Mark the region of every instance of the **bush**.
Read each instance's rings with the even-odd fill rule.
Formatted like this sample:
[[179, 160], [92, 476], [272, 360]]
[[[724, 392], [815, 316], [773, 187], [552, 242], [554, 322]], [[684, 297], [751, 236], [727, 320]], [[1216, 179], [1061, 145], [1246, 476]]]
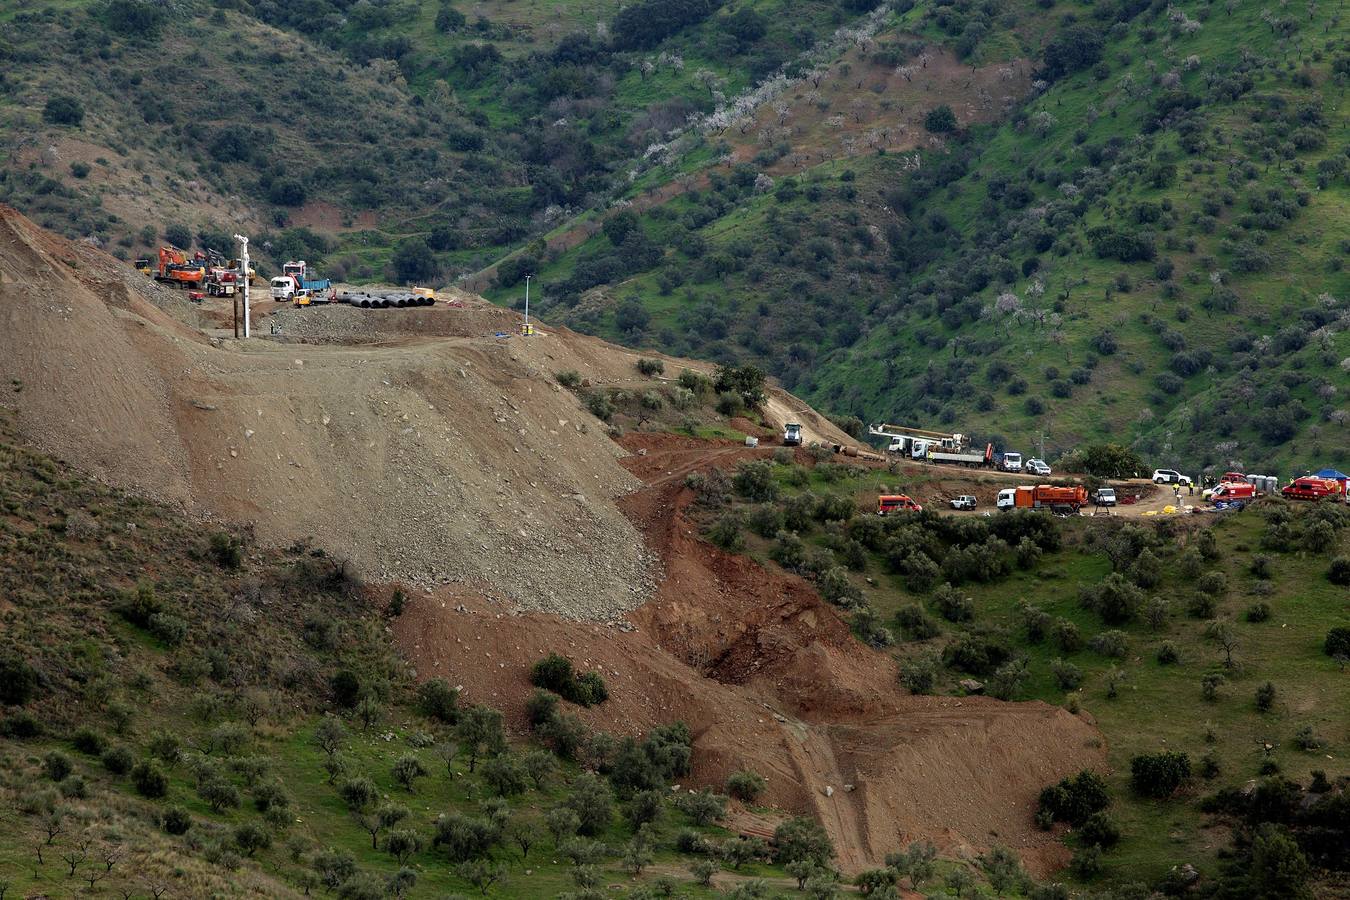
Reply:
[[1209, 572], [1200, 576], [1195, 585], [1197, 590], [1202, 593], [1215, 598], [1223, 597], [1227, 590], [1227, 580], [1221, 572]]
[[68, 755], [56, 750], [47, 753], [43, 758], [44, 773], [49, 780], [60, 782], [70, 775], [73, 769], [73, 765]]
[[1350, 658], [1350, 626], [1337, 626], [1330, 629], [1325, 636], [1323, 648], [1325, 654], [1332, 657]]
[[36, 691], [38, 683], [37, 673], [27, 661], [12, 652], [0, 653], [0, 705], [11, 706], [20, 706], [27, 703]]
[[1170, 641], [1164, 641], [1157, 652], [1156, 657], [1159, 664], [1164, 665], [1172, 665], [1177, 664], [1180, 660], [1179, 652], [1175, 644]]
[[710, 542], [722, 549], [729, 552], [737, 552], [743, 549], [745, 545], [744, 537], [742, 533], [742, 522], [739, 515], [735, 513], [725, 513], [708, 529], [707, 536]]
[[454, 724], [458, 717], [458, 691], [450, 686], [444, 678], [436, 678], [422, 684], [418, 689], [417, 695], [418, 709], [425, 717], [447, 724]]
[[1276, 688], [1272, 682], [1268, 681], [1257, 688], [1255, 695], [1255, 703], [1256, 709], [1260, 712], [1268, 712], [1273, 707], [1276, 696]]
[[1144, 599], [1144, 594], [1138, 587], [1130, 583], [1119, 573], [1112, 573], [1093, 586], [1081, 588], [1079, 594], [1080, 605], [1097, 613], [1107, 623], [1113, 625], [1127, 624], [1136, 617]]
[[930, 616], [918, 604], [911, 604], [900, 608], [896, 613], [895, 618], [896, 626], [911, 640], [927, 640], [936, 636], [941, 633], [941, 628], [938, 622]]
[[1133, 757], [1130, 764], [1132, 785], [1135, 791], [1143, 796], [1158, 799], [1170, 798], [1191, 776], [1191, 766], [1188, 754], [1180, 751], [1164, 751], [1156, 754], [1143, 754]]
[[110, 772], [117, 775], [125, 775], [132, 769], [135, 763], [135, 757], [129, 748], [120, 745], [109, 749], [102, 754], [101, 759], [103, 765]]
[[0, 737], [19, 739], [26, 739], [38, 737], [44, 732], [41, 722], [33, 715], [26, 711], [21, 711], [0, 721]]
[[767, 783], [763, 777], [754, 772], [742, 770], [734, 773], [727, 779], [727, 791], [733, 797], [747, 803], [754, 801], [764, 789]]
[[580, 386], [582, 382], [582, 376], [577, 372], [573, 370], [565, 370], [560, 372], [555, 373], [555, 379], [560, 386], [569, 389], [574, 389]]
[[767, 460], [758, 460], [751, 462], [742, 462], [737, 468], [733, 481], [733, 487], [739, 495], [753, 502], [769, 502], [777, 498], [778, 487], [773, 477], [773, 464]]
[[1246, 620], [1251, 623], [1260, 623], [1269, 620], [1272, 612], [1270, 605], [1266, 602], [1260, 601], [1248, 607], [1245, 614]]
[[948, 583], [944, 583], [933, 594], [932, 603], [937, 612], [946, 620], [955, 623], [972, 621], [974, 617], [974, 603], [972, 598], [968, 597]]
[[947, 134], [956, 130], [958, 123], [952, 108], [948, 105], [942, 104], [929, 111], [924, 117], [924, 126], [927, 131], [936, 134]]
[[1082, 671], [1076, 665], [1057, 658], [1051, 662], [1051, 671], [1060, 689], [1068, 691], [1077, 689], [1081, 685], [1083, 678]]
[[1003, 636], [995, 632], [971, 632], [963, 635], [943, 650], [943, 661], [949, 667], [962, 670], [975, 675], [988, 676], [993, 674], [1013, 657], [1013, 652]]
[[160, 798], [166, 796], [168, 789], [168, 778], [158, 763], [153, 760], [143, 760], [132, 769], [131, 776], [132, 783], [137, 792], [148, 798]]
[[165, 832], [171, 835], [180, 836], [186, 833], [192, 825], [192, 819], [188, 812], [179, 806], [173, 806], [165, 810], [162, 820], [162, 827]]
[[1064, 653], [1074, 653], [1082, 649], [1084, 645], [1080, 631], [1074, 622], [1061, 618], [1056, 620], [1051, 630], [1051, 637], [1056, 646]]
[[938, 658], [933, 655], [926, 655], [908, 661], [902, 664], [899, 671], [899, 679], [901, 683], [911, 694], [920, 695], [931, 694], [936, 686], [938, 671]]
[[1121, 659], [1125, 657], [1128, 651], [1128, 639], [1124, 632], [1117, 630], [1108, 630], [1093, 637], [1089, 644], [1092, 650], [1104, 656], [1112, 658]]
[[182, 644], [187, 636], [189, 628], [188, 623], [183, 619], [170, 613], [158, 612], [151, 616], [149, 622], [149, 631], [170, 647], [176, 647]]
[[724, 817], [726, 813], [727, 798], [705, 789], [701, 791], [677, 794], [673, 804], [697, 826], [705, 827]]
[[58, 125], [81, 126], [85, 115], [85, 110], [81, 102], [74, 97], [67, 95], [53, 95], [47, 99], [43, 109], [42, 116], [44, 121], [50, 124]]
[[815, 821], [800, 816], [779, 824], [776, 828], [772, 842], [774, 861], [780, 865], [786, 865], [797, 862], [811, 862], [822, 868], [829, 866], [834, 856], [834, 849], [827, 832]]
[[1082, 825], [1094, 814], [1108, 807], [1111, 801], [1105, 782], [1101, 777], [1084, 768], [1075, 776], [1061, 780], [1058, 784], [1044, 788], [1039, 796], [1038, 808], [1049, 814], [1053, 821], [1063, 821], [1076, 827]]
[[86, 726], [76, 731], [72, 737], [72, 743], [76, 750], [91, 756], [100, 756], [107, 747], [106, 738], [99, 732]]
[[1330, 567], [1327, 573], [1327, 578], [1334, 584], [1342, 586], [1350, 586], [1350, 556], [1339, 556], [1332, 560]]
[[637, 363], [637, 368], [640, 373], [649, 377], [654, 377], [664, 373], [664, 362], [658, 359], [646, 358], [641, 358]]
[[598, 392], [592, 392], [585, 397], [585, 404], [589, 412], [600, 420], [608, 422], [616, 411], [614, 404], [606, 393]]
[[1089, 816], [1080, 827], [1079, 836], [1083, 843], [1088, 846], [1098, 846], [1108, 850], [1119, 842], [1121, 836], [1119, 828], [1113, 820], [1103, 811], [1098, 811]]

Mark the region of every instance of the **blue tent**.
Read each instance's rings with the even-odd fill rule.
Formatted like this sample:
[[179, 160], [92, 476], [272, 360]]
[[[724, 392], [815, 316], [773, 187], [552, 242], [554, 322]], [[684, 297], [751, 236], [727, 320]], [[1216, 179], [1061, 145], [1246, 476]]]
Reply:
[[1327, 468], [1315, 473], [1316, 477], [1332, 479], [1344, 482], [1350, 479], [1346, 474], [1334, 469]]

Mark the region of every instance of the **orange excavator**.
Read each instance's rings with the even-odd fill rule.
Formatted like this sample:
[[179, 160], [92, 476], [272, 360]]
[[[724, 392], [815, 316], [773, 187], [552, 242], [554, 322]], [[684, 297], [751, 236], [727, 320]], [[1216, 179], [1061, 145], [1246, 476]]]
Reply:
[[185, 252], [175, 247], [167, 246], [159, 248], [157, 273], [155, 277], [157, 281], [169, 283], [188, 288], [196, 289], [205, 281], [207, 272], [205, 261], [197, 259], [189, 260]]

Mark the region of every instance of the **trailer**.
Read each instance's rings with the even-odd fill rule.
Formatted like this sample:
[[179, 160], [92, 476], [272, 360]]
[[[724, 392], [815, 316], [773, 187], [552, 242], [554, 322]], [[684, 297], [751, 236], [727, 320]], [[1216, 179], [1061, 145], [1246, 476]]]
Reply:
[[912, 450], [912, 458], [922, 459], [934, 464], [941, 464], [971, 467], [987, 467], [993, 465], [994, 455], [992, 443], [988, 444], [983, 452], [952, 452], [936, 449], [931, 445], [921, 442]]
[[967, 445], [967, 436], [957, 433], [946, 433], [885, 423], [869, 425], [869, 435], [888, 439], [887, 452], [913, 457], [913, 452], [916, 444], [921, 443], [932, 446], [945, 452], [958, 453], [963, 452]]

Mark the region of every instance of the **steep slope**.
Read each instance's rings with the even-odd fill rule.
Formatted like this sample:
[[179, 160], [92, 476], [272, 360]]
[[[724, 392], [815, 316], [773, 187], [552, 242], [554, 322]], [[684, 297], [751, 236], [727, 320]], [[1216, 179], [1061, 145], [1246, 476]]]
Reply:
[[[697, 155], [672, 166], [672, 186], [635, 194], [622, 224], [539, 254], [541, 309], [580, 328], [634, 344], [763, 365], [805, 396], [834, 412], [952, 426], [1025, 449], [1043, 436], [1049, 453], [1093, 440], [1133, 441], [1151, 460], [1190, 467], [1318, 468], [1348, 437], [1338, 398], [1350, 387], [1346, 342], [1347, 282], [1340, 231], [1347, 210], [1345, 86], [1346, 51], [1327, 10], [1280, 16], [1245, 5], [1103, 3], [1012, 5], [963, 74], [928, 81], [924, 70], [979, 23], [974, 6], [920, 3], [885, 21], [870, 46], [826, 73], [822, 84], [797, 80], [749, 119], [761, 139], [752, 159], [740, 150], [701, 177]], [[827, 109], [839, 136], [824, 144], [802, 105], [808, 99]], [[915, 125], [944, 104], [952, 106], [957, 132], [947, 120]], [[657, 250], [634, 257], [635, 231]], [[1018, 91], [1020, 76], [1036, 79], [1029, 97]]]

